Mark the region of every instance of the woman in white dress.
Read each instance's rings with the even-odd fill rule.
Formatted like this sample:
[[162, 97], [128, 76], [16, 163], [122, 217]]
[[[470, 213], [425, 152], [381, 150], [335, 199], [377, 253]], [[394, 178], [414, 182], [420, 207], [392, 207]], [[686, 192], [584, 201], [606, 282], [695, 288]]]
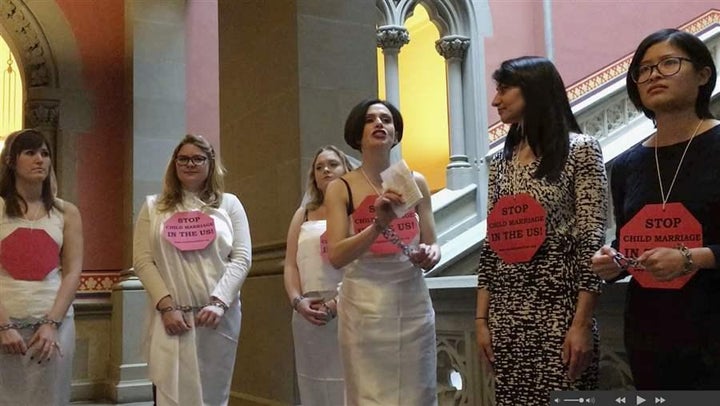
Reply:
[[71, 305], [78, 287], [82, 268], [83, 244], [81, 217], [75, 205], [54, 197], [55, 188], [50, 149], [42, 134], [35, 130], [21, 130], [10, 135], [0, 156], [0, 279], [0, 406], [69, 405], [75, 338], [75, 330]]
[[288, 230], [286, 258], [284, 268], [284, 279], [286, 292], [294, 310], [292, 320], [296, 367], [301, 403], [307, 406], [338, 406], [344, 403], [344, 382], [337, 335], [336, 304], [337, 287], [343, 277], [341, 271], [332, 267], [327, 261], [326, 243], [321, 243], [321, 236], [326, 232], [326, 208], [323, 202], [326, 189], [329, 183], [352, 169], [345, 154], [334, 146], [328, 145], [317, 150], [308, 174], [307, 193], [307, 202], [296, 211]]
[[167, 167], [163, 192], [159, 195], [148, 197], [139, 214], [134, 235], [134, 269], [149, 294], [150, 307], [147, 322], [147, 347], [150, 378], [156, 387], [156, 401], [157, 405], [226, 405], [229, 399], [230, 387], [241, 322], [241, 313], [239, 292], [251, 266], [251, 243], [247, 217], [242, 205], [235, 195], [224, 193], [223, 176], [224, 170], [211, 145], [201, 136], [187, 134], [174, 151]]
[[[349, 146], [362, 152], [362, 166], [330, 184], [326, 194], [329, 259], [331, 264], [345, 273], [339, 295], [339, 338], [345, 374], [347, 405], [418, 406], [437, 404], [436, 353], [434, 312], [422, 270], [434, 267], [440, 259], [440, 251], [437, 243], [429, 189], [424, 177], [415, 171], [414, 179], [423, 197], [407, 214], [397, 219], [391, 206], [404, 204], [404, 197], [394, 190], [382, 190], [380, 173], [390, 167], [390, 150], [402, 139], [403, 121], [399, 111], [387, 101], [368, 99], [356, 105], [349, 114], [345, 127], [345, 139]], [[397, 244], [389, 243], [385, 236], [394, 239], [391, 233], [395, 234]]]

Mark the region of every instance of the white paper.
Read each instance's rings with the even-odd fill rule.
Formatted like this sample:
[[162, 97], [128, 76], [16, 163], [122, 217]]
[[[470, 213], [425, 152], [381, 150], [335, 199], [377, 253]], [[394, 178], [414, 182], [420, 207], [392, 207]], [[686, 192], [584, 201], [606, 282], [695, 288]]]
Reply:
[[406, 212], [417, 204], [422, 198], [422, 194], [414, 179], [413, 175], [405, 161], [401, 161], [389, 167], [380, 174], [382, 181], [382, 185], [384, 190], [392, 189], [400, 194], [404, 200], [404, 204], [392, 206], [393, 210], [398, 218], [403, 216]]

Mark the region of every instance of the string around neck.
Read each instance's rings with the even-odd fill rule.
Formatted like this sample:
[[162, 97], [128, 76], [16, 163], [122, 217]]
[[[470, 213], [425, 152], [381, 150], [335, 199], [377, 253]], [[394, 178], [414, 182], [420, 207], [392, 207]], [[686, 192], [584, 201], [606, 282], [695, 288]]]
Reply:
[[29, 222], [31, 231], [33, 229], [36, 221], [43, 217], [39, 214], [44, 208], [44, 204], [37, 205], [33, 211], [32, 216], [30, 213], [30, 207], [28, 203], [26, 203], [27, 208], [23, 216], [23, 219], [28, 222]]
[[705, 120], [706, 119], [701, 119], [690, 138], [684, 150], [674, 174], [673, 178], [666, 194], [664, 192], [663, 182], [662, 180], [658, 156], [658, 138], [656, 133], [654, 143], [654, 154], [656, 167], [662, 202], [662, 209], [665, 210], [666, 205], [677, 178], [684, 159], [688, 150], [700, 127]]
[[375, 191], [378, 196], [382, 194], [382, 192], [378, 190], [375, 186], [370, 180], [363, 167], [361, 166], [359, 169], [365, 179], [372, 188]]

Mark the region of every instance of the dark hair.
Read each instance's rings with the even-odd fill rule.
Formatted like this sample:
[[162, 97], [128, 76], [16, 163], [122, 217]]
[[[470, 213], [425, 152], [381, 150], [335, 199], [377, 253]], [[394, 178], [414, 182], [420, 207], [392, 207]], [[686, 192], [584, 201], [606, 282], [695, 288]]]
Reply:
[[158, 199], [157, 207], [160, 212], [165, 212], [174, 210], [176, 206], [182, 202], [183, 198], [183, 191], [181, 183], [177, 175], [177, 170], [175, 160], [181, 148], [187, 144], [192, 144], [201, 149], [208, 159], [207, 164], [209, 165], [208, 174], [202, 189], [198, 196], [206, 205], [217, 209], [220, 205], [224, 191], [224, 178], [225, 170], [215, 153], [214, 149], [210, 143], [201, 135], [187, 134], [175, 148], [167, 166], [164, 178], [164, 186], [161, 194]]
[[335, 146], [333, 145], [326, 145], [317, 150], [313, 158], [311, 166], [308, 172], [307, 191], [309, 199], [305, 205], [305, 208], [309, 211], [315, 210], [322, 205], [324, 198], [324, 192], [318, 188], [315, 177], [315, 166], [318, 157], [322, 152], [329, 151], [335, 153], [338, 157], [346, 173], [354, 169], [349, 161], [346, 154]]
[[648, 49], [657, 43], [665, 41], [685, 52], [692, 61], [693, 66], [698, 70], [708, 66], [711, 70], [711, 75], [707, 83], [699, 87], [698, 94], [695, 105], [695, 112], [699, 118], [714, 118], [709, 106], [711, 97], [717, 78], [717, 71], [711, 54], [706, 45], [698, 38], [692, 34], [675, 29], [662, 29], [651, 34], [642, 41], [637, 48], [628, 69], [626, 80], [627, 92], [633, 104], [649, 118], [654, 120], [656, 114], [645, 107], [642, 103], [638, 89], [638, 85], [632, 80], [630, 72], [637, 70]]
[[25, 150], [37, 150], [46, 145], [50, 154], [50, 164], [47, 177], [43, 180], [41, 196], [44, 207], [48, 213], [54, 208], [62, 211], [55, 199], [55, 179], [52, 164], [52, 154], [49, 145], [44, 136], [40, 131], [33, 129], [23, 129], [12, 133], [5, 139], [5, 145], [0, 156], [0, 196], [5, 200], [5, 214], [9, 217], [22, 217], [28, 206], [24, 198], [17, 193], [15, 170], [18, 156]]
[[522, 126], [518, 123], [512, 124], [505, 141], [504, 150], [504, 158], [508, 160], [512, 158], [514, 149], [525, 137], [535, 156], [540, 157], [540, 163], [533, 176], [538, 179], [545, 178], [551, 181], [557, 181], [566, 162], [569, 152], [569, 132], [582, 132], [571, 110], [563, 81], [554, 65], [547, 58], [532, 56], [524, 56], [502, 62], [500, 68], [493, 73], [493, 79], [500, 85], [520, 88], [525, 104], [523, 113]]
[[372, 104], [381, 104], [388, 108], [392, 116], [395, 129], [396, 144], [400, 142], [402, 138], [404, 126], [402, 116], [398, 109], [388, 101], [377, 99], [366, 99], [355, 106], [350, 112], [346, 120], [344, 133], [344, 137], [347, 144], [354, 149], [360, 151], [367, 110]]

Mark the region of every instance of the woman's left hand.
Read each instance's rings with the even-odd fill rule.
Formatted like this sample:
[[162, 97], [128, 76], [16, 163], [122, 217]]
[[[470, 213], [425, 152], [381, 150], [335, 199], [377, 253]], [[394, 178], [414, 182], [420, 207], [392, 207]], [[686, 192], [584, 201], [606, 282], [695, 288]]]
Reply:
[[648, 250], [638, 257], [638, 261], [643, 265], [646, 271], [651, 273], [656, 280], [660, 281], [669, 281], [683, 275], [685, 267], [685, 257], [679, 249], [662, 247]]
[[60, 346], [57, 340], [57, 327], [50, 324], [41, 324], [28, 342], [28, 348], [32, 355], [31, 359], [33, 360], [37, 359], [38, 364], [44, 361], [49, 361], [56, 355], [62, 358], [63, 354]]
[[568, 330], [562, 348], [562, 360], [565, 365], [568, 365], [568, 378], [573, 381], [577, 379], [591, 363], [593, 356], [593, 348], [591, 328], [589, 327], [571, 326]]
[[428, 270], [432, 269], [439, 261], [440, 257], [440, 252], [439, 248], [437, 244], [429, 244], [420, 243], [417, 248], [410, 256], [410, 261], [417, 266], [423, 269]]
[[215, 329], [219, 324], [225, 312], [223, 308], [218, 306], [212, 305], [207, 305], [200, 310], [197, 315], [195, 322], [196, 326], [202, 326], [211, 328]]

